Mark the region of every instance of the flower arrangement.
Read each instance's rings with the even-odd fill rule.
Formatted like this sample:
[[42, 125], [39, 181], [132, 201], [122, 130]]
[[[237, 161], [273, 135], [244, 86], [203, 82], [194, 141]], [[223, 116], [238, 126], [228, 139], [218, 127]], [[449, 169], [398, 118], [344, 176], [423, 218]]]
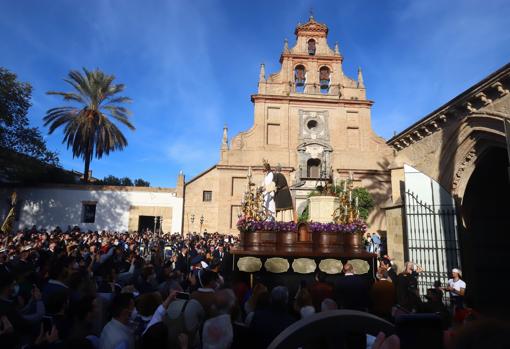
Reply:
[[[260, 221], [251, 220], [241, 216], [237, 223], [237, 228], [242, 232], [269, 231], [289, 232], [297, 230], [297, 224], [293, 222]], [[364, 221], [357, 219], [350, 223], [341, 224], [333, 223], [326, 223], [310, 222], [308, 223], [309, 231], [313, 233], [322, 232], [349, 233], [365, 233], [367, 229], [367, 225]]]

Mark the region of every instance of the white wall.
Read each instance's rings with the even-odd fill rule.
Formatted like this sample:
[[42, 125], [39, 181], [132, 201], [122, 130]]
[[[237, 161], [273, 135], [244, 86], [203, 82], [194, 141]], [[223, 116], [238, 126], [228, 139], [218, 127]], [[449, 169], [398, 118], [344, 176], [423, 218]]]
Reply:
[[[127, 231], [128, 226], [130, 206], [155, 206], [172, 208], [172, 233], [181, 232], [183, 205], [183, 199], [176, 197], [175, 193], [165, 192], [106, 190], [92, 190], [54, 187], [50, 188], [19, 188], [15, 189], [21, 204], [20, 216], [15, 227], [20, 228], [35, 226], [42, 228], [51, 229], [59, 225], [63, 230], [69, 225], [76, 225], [85, 230], [101, 230], [105, 229], [121, 231]], [[95, 223], [82, 223], [82, 201], [97, 201]], [[0, 195], [5, 200], [0, 200], [0, 217], [5, 217], [6, 209], [6, 200], [12, 191], [8, 189], [1, 189]]]
[[406, 164], [404, 165], [405, 183], [405, 189], [411, 191], [419, 200], [428, 205], [454, 206], [454, 200], [450, 194], [437, 182], [425, 174]]

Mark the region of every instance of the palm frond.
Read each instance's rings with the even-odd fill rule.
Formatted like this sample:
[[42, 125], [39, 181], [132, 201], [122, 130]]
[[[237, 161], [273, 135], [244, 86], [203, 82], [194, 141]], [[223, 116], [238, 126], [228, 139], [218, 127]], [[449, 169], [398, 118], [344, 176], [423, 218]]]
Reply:
[[113, 121], [117, 122], [132, 130], [136, 129], [128, 118], [132, 112], [121, 104], [132, 102], [129, 97], [116, 95], [125, 90], [125, 84], [114, 84], [115, 77], [104, 73], [98, 69], [90, 70], [83, 68], [82, 72], [72, 69], [65, 80], [75, 91], [70, 92], [50, 91], [46, 94], [60, 96], [67, 102], [75, 102], [81, 104], [81, 108], [70, 106], [57, 107], [49, 109], [43, 118], [45, 126], [49, 127], [49, 134], [53, 133], [57, 129], [63, 127], [63, 143], [72, 150], [73, 157], [80, 157], [90, 162], [94, 156], [98, 159], [112, 151], [124, 149], [127, 145], [127, 140], [120, 129]]

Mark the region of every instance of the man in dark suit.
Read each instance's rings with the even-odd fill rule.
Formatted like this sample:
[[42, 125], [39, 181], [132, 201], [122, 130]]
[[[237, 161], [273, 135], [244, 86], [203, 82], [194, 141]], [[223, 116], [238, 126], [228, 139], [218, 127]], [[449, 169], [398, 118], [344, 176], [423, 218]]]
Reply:
[[189, 267], [190, 267], [189, 263], [188, 248], [184, 245], [179, 252], [178, 255], [175, 265], [175, 269], [180, 271], [183, 275], [186, 275], [189, 271]]
[[398, 277], [398, 276], [394, 268], [392, 267], [391, 262], [388, 258], [382, 258], [380, 262], [380, 267], [388, 273], [388, 276], [392, 282], [396, 285]]
[[338, 280], [335, 286], [336, 290], [337, 304], [338, 302], [340, 308], [364, 311], [367, 311], [369, 303], [369, 282], [363, 275], [355, 275], [353, 271], [353, 267], [350, 263], [346, 263], [343, 268], [344, 276]]

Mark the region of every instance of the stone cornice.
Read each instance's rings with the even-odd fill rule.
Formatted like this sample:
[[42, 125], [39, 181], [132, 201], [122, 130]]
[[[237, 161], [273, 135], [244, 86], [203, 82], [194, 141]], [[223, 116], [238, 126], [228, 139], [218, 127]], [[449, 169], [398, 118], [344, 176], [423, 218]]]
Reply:
[[286, 101], [290, 103], [293, 102], [311, 102], [315, 104], [326, 104], [338, 106], [354, 106], [371, 107], [374, 102], [370, 100], [340, 99], [338, 97], [330, 96], [332, 97], [321, 95], [304, 95], [306, 94], [283, 96], [285, 95], [278, 95], [256, 94], [251, 96], [251, 101], [255, 103], [259, 101], [275, 101], [282, 102]]
[[362, 179], [357, 177], [367, 176], [381, 175], [385, 176], [390, 177], [391, 174], [389, 170], [385, 170], [361, 169], [347, 169], [343, 168], [341, 169], [336, 169], [335, 172], [339, 173], [337, 174], [349, 175], [350, 172], [352, 172], [354, 180], [358, 179]]
[[305, 54], [289, 53], [285, 53], [285, 52], [281, 54], [279, 62], [282, 63], [285, 57], [293, 60], [300, 61], [306, 60], [307, 61], [315, 61], [319, 62], [322, 61], [333, 62], [337, 62], [342, 63], [343, 61], [343, 56], [339, 55], [340, 54], [330, 55], [316, 55], [312, 56]]
[[508, 94], [510, 86], [510, 64], [507, 64], [498, 70], [445, 104], [387, 141], [387, 144], [392, 146], [397, 152], [425, 138], [444, 127], [449, 121], [461, 119], [472, 114], [480, 112], [482, 108], [490, 105], [496, 100]]
[[[248, 171], [249, 165], [217, 165], [217, 169], [220, 170], [229, 170], [244, 171]], [[254, 165], [256, 166], [251, 166], [251, 167], [253, 171], [262, 172], [265, 168], [261, 165]], [[290, 172], [295, 171], [295, 167], [283, 166], [281, 168], [282, 172]]]

